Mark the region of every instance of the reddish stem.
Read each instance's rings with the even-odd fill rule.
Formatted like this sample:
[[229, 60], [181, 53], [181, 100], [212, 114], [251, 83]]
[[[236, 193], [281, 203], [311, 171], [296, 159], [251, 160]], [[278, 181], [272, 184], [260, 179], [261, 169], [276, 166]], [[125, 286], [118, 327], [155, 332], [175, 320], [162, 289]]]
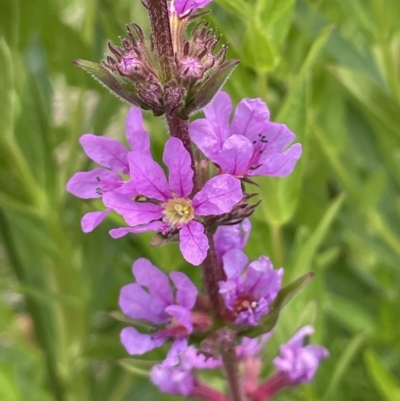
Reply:
[[196, 398], [203, 401], [227, 401], [226, 397], [221, 393], [213, 388], [212, 388], [208, 386], [204, 383], [200, 381], [196, 380], [193, 391], [191, 392], [190, 396], [194, 398]]
[[174, 77], [175, 73], [174, 51], [173, 47], [170, 23], [168, 7], [168, 0], [147, 0], [146, 4], [149, 15], [152, 32], [152, 37], [160, 68], [163, 82], [168, 82]]
[[221, 358], [222, 356], [223, 367], [228, 386], [228, 397], [229, 401], [247, 401], [239, 369], [239, 360], [236, 353], [236, 342], [235, 333], [231, 330], [226, 328], [220, 330]]
[[282, 372], [278, 372], [272, 376], [268, 379], [255, 390], [251, 395], [251, 399], [254, 401], [266, 401], [270, 400], [273, 396], [283, 388], [288, 386], [288, 382], [284, 373]]
[[225, 308], [223, 300], [219, 292], [219, 288], [218, 281], [224, 281], [226, 277], [217, 260], [214, 242], [213, 235], [207, 232], [208, 243], [209, 241], [209, 247], [206, 258], [203, 262], [202, 267], [205, 285], [211, 306], [214, 312], [218, 316], [222, 316]]

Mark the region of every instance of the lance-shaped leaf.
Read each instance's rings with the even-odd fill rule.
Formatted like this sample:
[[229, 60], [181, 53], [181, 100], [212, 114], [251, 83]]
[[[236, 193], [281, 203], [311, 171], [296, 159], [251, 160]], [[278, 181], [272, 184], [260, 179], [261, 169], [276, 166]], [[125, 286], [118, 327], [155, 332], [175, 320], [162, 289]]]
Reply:
[[75, 64], [83, 69], [90, 74], [104, 86], [110, 90], [114, 94], [118, 97], [138, 107], [142, 107], [144, 106], [140, 100], [135, 94], [130, 91], [126, 90], [122, 84], [113, 76], [113, 74], [100, 64], [85, 60], [75, 60], [74, 63]]
[[304, 275], [290, 283], [281, 289], [278, 294], [274, 302], [271, 304], [269, 313], [261, 320], [259, 325], [250, 329], [241, 332], [241, 334], [253, 338], [268, 332], [272, 330], [276, 323], [278, 319], [280, 313], [283, 307], [292, 299], [294, 295], [307, 285], [311, 280], [313, 276], [313, 272], [311, 272]]
[[139, 328], [143, 331], [144, 330], [150, 332], [154, 329], [153, 325], [146, 321], [138, 319], [133, 319], [125, 315], [125, 314], [118, 310], [114, 310], [109, 312], [108, 315], [112, 318], [120, 322], [126, 323]]
[[222, 87], [234, 69], [240, 62], [237, 60], [229, 60], [218, 67], [213, 74], [208, 76], [206, 80], [199, 86], [193, 99], [189, 101], [189, 103], [182, 112], [187, 116], [195, 112], [200, 110], [210, 103], [213, 98], [216, 94]]
[[154, 361], [146, 360], [135, 358], [125, 358], [118, 360], [119, 365], [120, 365], [128, 371], [137, 375], [143, 376], [147, 378], [151, 369], [154, 365], [159, 364], [162, 362], [160, 361]]

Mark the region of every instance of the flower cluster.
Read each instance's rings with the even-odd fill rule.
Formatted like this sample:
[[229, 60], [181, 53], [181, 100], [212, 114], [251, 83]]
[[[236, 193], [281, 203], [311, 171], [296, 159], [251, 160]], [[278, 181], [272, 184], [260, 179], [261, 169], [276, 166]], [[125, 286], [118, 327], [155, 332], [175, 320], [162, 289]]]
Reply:
[[[67, 184], [68, 191], [83, 199], [101, 198], [106, 210], [87, 213], [82, 220], [82, 230], [88, 233], [101, 223], [107, 214], [114, 212], [121, 215], [127, 226], [114, 228], [109, 232], [112, 238], [149, 231], [153, 232], [152, 247], [176, 242], [184, 259], [191, 265], [201, 266], [203, 285], [201, 291], [183, 272], [173, 271], [168, 276], [148, 259], [140, 258], [133, 263], [132, 270], [135, 281], [124, 286], [120, 292], [119, 305], [130, 326], [122, 328], [120, 340], [130, 355], [141, 355], [168, 344], [170, 348], [164, 361], [154, 366], [149, 373], [151, 379], [163, 392], [209, 401], [227, 401], [226, 396], [200, 379], [199, 370], [224, 368], [229, 394], [236, 400], [266, 401], [282, 388], [308, 382], [313, 378], [320, 362], [329, 355], [327, 350], [320, 345], [304, 345], [305, 339], [314, 331], [310, 325], [302, 328], [280, 349], [280, 353], [273, 361], [276, 373], [259, 384], [263, 362], [260, 356], [263, 347], [270, 337], [281, 310], [289, 298], [309, 281], [311, 275], [306, 275], [284, 287], [282, 283], [284, 268], [274, 268], [271, 259], [264, 255], [252, 260], [244, 252], [251, 230], [250, 217], [260, 203], [251, 201], [258, 194], [247, 192], [256, 175], [283, 177], [290, 175], [302, 153], [302, 144], [293, 143], [295, 136], [286, 125], [270, 121], [270, 112], [262, 99], [242, 99], [233, 113], [231, 98], [220, 89], [237, 62], [226, 60], [226, 45], [216, 52], [219, 39], [206, 23], [197, 23], [189, 37], [184, 36], [188, 23], [205, 13], [195, 13], [212, 0], [146, 0], [152, 30], [151, 41], [147, 41], [140, 27], [136, 23], [128, 27], [128, 38], [122, 38], [120, 47], [109, 45], [111, 53], [101, 65], [84, 61], [76, 62], [131, 105], [126, 120], [126, 137], [130, 148], [115, 140], [91, 134], [82, 135], [80, 142], [87, 156], [100, 165], [93, 170], [76, 173]], [[145, 130], [141, 109], [150, 110], [157, 116], [165, 114], [170, 136], [165, 142], [161, 165], [152, 157], [149, 133]], [[189, 121], [189, 116], [201, 108], [205, 117]]]

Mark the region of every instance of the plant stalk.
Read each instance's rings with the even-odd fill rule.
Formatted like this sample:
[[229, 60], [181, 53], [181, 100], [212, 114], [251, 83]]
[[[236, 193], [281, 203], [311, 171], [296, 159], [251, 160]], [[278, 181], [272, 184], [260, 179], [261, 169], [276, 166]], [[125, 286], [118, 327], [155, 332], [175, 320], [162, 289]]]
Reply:
[[271, 399], [280, 390], [288, 385], [288, 383], [284, 373], [278, 372], [272, 376], [263, 383], [258, 388], [251, 396], [251, 401], [267, 401]]
[[175, 69], [174, 52], [171, 31], [167, 0], [147, 0], [146, 6], [149, 15], [152, 33], [152, 38], [160, 67], [161, 79], [165, 83], [171, 80], [175, 74]]
[[223, 394], [216, 390], [208, 386], [204, 383], [200, 381], [196, 380], [194, 387], [190, 395], [191, 397], [204, 401], [227, 401], [226, 397]]
[[196, 194], [199, 190], [199, 186], [196, 168], [196, 164], [194, 156], [192, 147], [192, 143], [189, 134], [189, 122], [178, 117], [174, 116], [167, 116], [167, 122], [170, 134], [173, 137], [175, 137], [181, 140], [185, 148], [189, 152], [191, 159], [191, 167], [194, 173], [193, 180], [193, 188], [192, 195]]
[[205, 285], [209, 299], [212, 309], [217, 316], [222, 316], [225, 308], [222, 297], [219, 292], [219, 287], [218, 282], [226, 280], [226, 276], [220, 266], [217, 259], [213, 235], [207, 232], [207, 236], [209, 244], [209, 248], [205, 260], [203, 261], [202, 268]]
[[235, 345], [235, 336], [234, 332], [229, 329], [222, 329], [221, 334], [222, 339], [221, 344], [221, 355], [223, 363], [223, 367], [226, 379], [228, 386], [228, 401], [247, 401], [241, 376], [239, 370], [239, 361], [236, 352]]

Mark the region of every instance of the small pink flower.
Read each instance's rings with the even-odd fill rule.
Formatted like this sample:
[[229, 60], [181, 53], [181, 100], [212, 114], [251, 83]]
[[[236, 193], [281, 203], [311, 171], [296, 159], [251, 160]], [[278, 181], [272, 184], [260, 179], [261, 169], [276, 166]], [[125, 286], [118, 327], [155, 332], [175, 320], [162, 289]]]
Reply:
[[235, 204], [243, 197], [240, 181], [228, 174], [224, 174], [211, 178], [193, 198], [189, 197], [193, 188], [193, 172], [189, 153], [184, 147], [182, 141], [173, 137], [166, 142], [163, 158], [164, 163], [169, 169], [169, 180], [162, 169], [152, 158], [149, 154], [145, 155], [139, 152], [131, 152], [128, 157], [132, 181], [138, 194], [147, 200], [133, 201], [115, 192], [106, 193], [103, 198], [105, 205], [123, 216], [130, 229], [123, 228], [111, 231], [111, 235], [117, 237], [132, 232], [154, 230], [167, 235], [171, 232], [178, 230], [179, 234], [180, 250], [187, 261], [195, 265], [200, 265], [206, 256], [209, 245], [201, 220], [203, 216], [218, 215], [230, 212]]

